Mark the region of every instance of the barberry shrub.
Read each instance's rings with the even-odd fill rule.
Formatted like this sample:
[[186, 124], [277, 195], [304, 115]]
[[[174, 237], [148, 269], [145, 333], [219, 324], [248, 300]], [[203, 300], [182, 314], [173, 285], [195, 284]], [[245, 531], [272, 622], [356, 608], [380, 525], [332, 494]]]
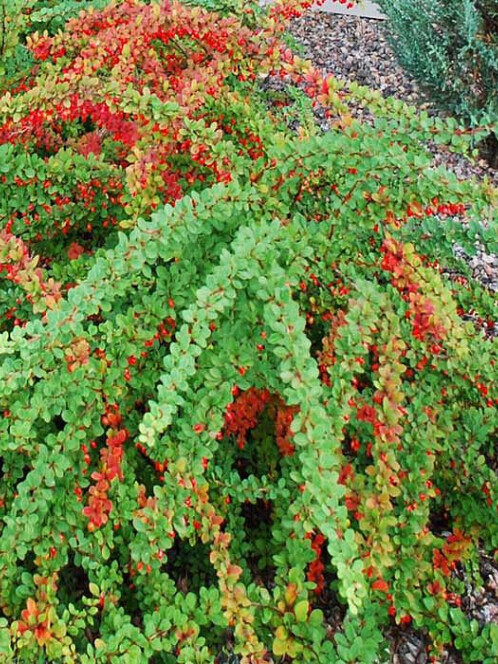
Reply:
[[61, 29], [69, 18], [76, 16], [83, 10], [87, 10], [91, 8], [103, 8], [108, 4], [107, 0], [0, 0], [0, 90], [4, 91], [16, 84], [16, 80], [34, 65], [32, 54], [26, 46], [26, 39], [29, 34], [36, 31], [54, 34]]
[[[363, 88], [325, 77], [291, 53], [280, 40], [288, 19], [302, 11], [306, 3], [277, 3], [257, 22], [171, 3], [128, 0], [70, 21], [62, 33], [28, 39], [37, 69], [0, 99], [0, 315], [0, 610], [0, 653], [8, 659], [74, 662], [212, 662], [233, 651], [245, 662], [384, 662], [391, 628], [410, 623], [430, 636], [434, 659], [450, 644], [467, 661], [494, 662], [498, 651], [497, 626], [470, 619], [460, 607], [464, 587], [454, 571], [465, 569], [467, 582], [479, 586], [478, 551], [492, 555], [498, 546], [496, 459], [498, 385], [496, 341], [482, 330], [494, 326], [497, 298], [472, 280], [452, 255], [455, 241], [471, 251], [475, 239], [496, 250], [496, 191], [432, 167], [425, 141], [468, 145], [466, 131]], [[288, 92], [262, 93], [261, 79], [281, 77]], [[323, 134], [313, 122], [313, 106], [323, 110], [331, 128]], [[367, 107], [371, 121], [363, 125], [352, 116], [357, 104]], [[464, 322], [471, 307], [481, 325]]]
[[482, 147], [490, 162], [498, 168], [498, 104], [496, 92], [498, 88], [498, 6], [496, 0], [377, 0], [387, 18], [387, 36], [401, 65], [412, 75], [436, 106], [455, 115], [463, 120], [470, 126], [489, 125], [491, 130]]

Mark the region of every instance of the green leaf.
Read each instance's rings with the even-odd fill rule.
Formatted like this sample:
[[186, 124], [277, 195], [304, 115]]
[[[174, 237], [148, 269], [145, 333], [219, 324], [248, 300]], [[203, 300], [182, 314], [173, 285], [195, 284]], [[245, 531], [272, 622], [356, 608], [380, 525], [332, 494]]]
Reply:
[[301, 601], [297, 602], [294, 608], [294, 612], [296, 617], [297, 622], [306, 622], [308, 617], [309, 603], [306, 599]]

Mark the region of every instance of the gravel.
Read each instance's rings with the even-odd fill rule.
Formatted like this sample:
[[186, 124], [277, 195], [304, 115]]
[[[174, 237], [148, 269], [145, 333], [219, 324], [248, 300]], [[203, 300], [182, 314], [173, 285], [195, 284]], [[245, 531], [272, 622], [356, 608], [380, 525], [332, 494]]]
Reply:
[[394, 60], [393, 55], [383, 35], [382, 22], [375, 20], [351, 16], [344, 16], [311, 11], [302, 17], [294, 20], [290, 31], [296, 41], [304, 47], [307, 55], [319, 69], [325, 70], [343, 80], [353, 79], [364, 85], [368, 85], [381, 91], [385, 96], [394, 95], [408, 102], [416, 102], [419, 98], [415, 82], [401, 70]]
[[466, 261], [471, 270], [473, 278], [479, 281], [491, 291], [498, 293], [498, 255], [487, 253], [485, 249], [481, 243], [475, 242], [475, 249], [476, 253], [472, 256], [468, 255], [463, 248], [458, 245], [454, 245], [454, 252], [455, 256]]
[[[332, 74], [343, 80], [353, 80], [378, 90], [386, 97], [393, 96], [423, 109], [432, 115], [438, 113], [418, 88], [414, 80], [404, 72], [397, 62], [383, 34], [388, 22], [354, 16], [347, 16], [315, 11], [310, 11], [302, 17], [293, 21], [290, 32], [295, 41], [317, 68]], [[462, 156], [434, 146], [429, 146], [434, 155], [434, 166], [444, 164], [461, 179], [488, 177], [498, 187], [498, 171], [491, 169], [483, 159], [473, 164]]]

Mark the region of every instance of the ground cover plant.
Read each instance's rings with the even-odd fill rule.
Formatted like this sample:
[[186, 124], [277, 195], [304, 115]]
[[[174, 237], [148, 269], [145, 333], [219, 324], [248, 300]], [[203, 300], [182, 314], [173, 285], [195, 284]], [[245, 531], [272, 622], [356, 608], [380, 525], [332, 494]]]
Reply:
[[[464, 150], [472, 138], [455, 123], [432, 118], [361, 87], [322, 75], [288, 50], [282, 38], [287, 21], [307, 4], [281, 2], [256, 20], [251, 7], [223, 16], [180, 3], [124, 1], [71, 20], [60, 33], [25, 37], [36, 67], [0, 98], [0, 611], [0, 653], [9, 660], [75, 662], [216, 662], [235, 652], [242, 662], [388, 662], [389, 629], [411, 625], [431, 636], [433, 662], [446, 647], [456, 649], [464, 661], [494, 662], [498, 653], [497, 626], [470, 620], [460, 606], [465, 587], [453, 572], [465, 568], [468, 583], [479, 586], [478, 550], [493, 556], [498, 548], [496, 460], [498, 390], [496, 341], [482, 331], [496, 321], [496, 297], [471, 280], [451, 252], [454, 241], [471, 251], [476, 237], [496, 251], [496, 191], [487, 183], [460, 182], [444, 169], [434, 169], [424, 144], [430, 139]], [[282, 79], [289, 89], [263, 93], [260, 82], [270, 76]], [[368, 107], [373, 121], [362, 124], [352, 117], [355, 103]], [[319, 107], [331, 128], [322, 133], [313, 117]], [[479, 327], [463, 321], [470, 308], [482, 319]]]

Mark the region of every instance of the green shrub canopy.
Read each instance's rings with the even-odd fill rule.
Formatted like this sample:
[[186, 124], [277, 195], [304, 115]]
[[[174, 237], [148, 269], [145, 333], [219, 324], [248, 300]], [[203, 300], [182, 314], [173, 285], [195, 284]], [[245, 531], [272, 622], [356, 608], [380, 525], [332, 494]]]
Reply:
[[[468, 661], [493, 662], [498, 650], [497, 626], [469, 620], [460, 607], [463, 585], [452, 572], [462, 564], [475, 585], [478, 547], [492, 554], [498, 545], [496, 463], [498, 384], [496, 343], [461, 317], [472, 308], [490, 328], [496, 318], [496, 297], [464, 275], [446, 276], [439, 265], [456, 266], [452, 246], [457, 241], [470, 251], [476, 237], [493, 249], [497, 193], [486, 183], [459, 182], [452, 174], [432, 167], [426, 140], [465, 146], [469, 137], [452, 122], [435, 119], [360, 87], [325, 77], [289, 52], [281, 38], [287, 19], [303, 10], [305, 3], [278, 3], [257, 21], [251, 11], [223, 16], [173, 2], [149, 3], [127, 0], [70, 21], [58, 35], [30, 35], [27, 44], [37, 64], [33, 72], [0, 98], [0, 356], [0, 609], [0, 653], [20, 661], [107, 662], [214, 662], [221, 652], [238, 652], [242, 662], [373, 662], [385, 660], [389, 625], [412, 623], [430, 634], [434, 656], [452, 643]], [[284, 79], [286, 91], [263, 94], [259, 80], [269, 76]], [[314, 123], [313, 106], [325, 109], [331, 130], [322, 133]], [[352, 115], [357, 104], [370, 109], [373, 122], [361, 125]], [[329, 608], [338, 607], [340, 619], [333, 625]]]

